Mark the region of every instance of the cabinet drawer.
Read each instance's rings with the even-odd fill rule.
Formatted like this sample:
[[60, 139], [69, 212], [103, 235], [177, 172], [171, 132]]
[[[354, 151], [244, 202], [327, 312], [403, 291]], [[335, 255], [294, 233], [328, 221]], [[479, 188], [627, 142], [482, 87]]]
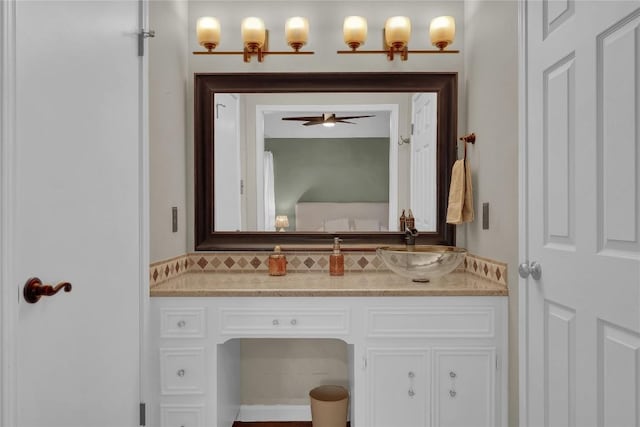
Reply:
[[303, 310], [277, 309], [224, 309], [220, 309], [220, 326], [222, 334], [235, 335], [263, 335], [268, 336], [306, 334], [313, 335], [334, 334], [347, 334], [349, 329], [349, 313], [347, 309], [337, 310], [307, 309]]
[[204, 405], [161, 405], [161, 427], [204, 427]]
[[368, 310], [368, 329], [367, 333], [369, 337], [399, 338], [410, 337], [434, 337], [491, 338], [495, 336], [495, 308], [489, 306], [467, 307], [452, 306], [450, 307], [428, 307], [420, 308], [412, 307], [374, 308]]
[[161, 338], [205, 338], [206, 334], [205, 328], [206, 322], [204, 308], [163, 308], [160, 310], [161, 324]]
[[205, 360], [205, 352], [204, 348], [160, 348], [160, 355], [161, 395], [181, 395], [204, 394], [205, 390], [206, 373]]

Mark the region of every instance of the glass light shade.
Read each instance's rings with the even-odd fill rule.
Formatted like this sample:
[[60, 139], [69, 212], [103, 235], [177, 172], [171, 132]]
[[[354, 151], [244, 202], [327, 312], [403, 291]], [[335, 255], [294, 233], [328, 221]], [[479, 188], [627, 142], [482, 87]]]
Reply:
[[285, 26], [285, 31], [287, 42], [290, 45], [295, 48], [299, 48], [307, 43], [308, 39], [309, 28], [309, 24], [307, 19], [303, 17], [292, 17], [287, 20]]
[[455, 37], [455, 19], [451, 16], [442, 16], [432, 19], [430, 26], [430, 35], [431, 43], [441, 49], [443, 49], [454, 41]]
[[256, 45], [256, 47], [260, 48], [264, 46], [266, 35], [265, 24], [260, 18], [254, 17], [248, 17], [243, 20], [241, 25], [241, 29], [242, 39], [245, 46], [252, 45]]
[[403, 16], [397, 16], [388, 18], [385, 24], [385, 40], [387, 45], [396, 47], [397, 48], [401, 48], [407, 45], [410, 39], [411, 27], [410, 18]]
[[344, 42], [352, 48], [356, 48], [365, 43], [367, 36], [367, 23], [366, 19], [360, 16], [349, 16], [344, 19], [343, 30]]
[[208, 48], [208, 49], [212, 49], [219, 45], [221, 29], [219, 21], [213, 17], [202, 17], [197, 20], [196, 30], [198, 42], [199, 44]]
[[278, 231], [284, 231], [284, 227], [285, 228], [289, 226], [288, 216], [286, 215], [277, 215], [275, 221], [275, 227], [281, 229]]

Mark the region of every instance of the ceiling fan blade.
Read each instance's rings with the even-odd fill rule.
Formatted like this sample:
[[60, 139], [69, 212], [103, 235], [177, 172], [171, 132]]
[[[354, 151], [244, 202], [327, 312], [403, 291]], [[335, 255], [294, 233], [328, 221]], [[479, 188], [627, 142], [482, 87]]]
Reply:
[[302, 117], [283, 117], [282, 120], [293, 121], [322, 121], [322, 118], [317, 116], [304, 116]]
[[338, 123], [357, 124], [354, 122], [353, 122], [342, 120], [338, 118], [335, 122]]
[[323, 124], [323, 121], [309, 121], [305, 123], [303, 123], [303, 126], [307, 126], [318, 125]]
[[362, 115], [358, 116], [344, 116], [336, 117], [336, 119], [340, 120], [345, 119], [349, 120], [350, 119], [364, 118], [371, 117], [375, 117], [375, 115]]

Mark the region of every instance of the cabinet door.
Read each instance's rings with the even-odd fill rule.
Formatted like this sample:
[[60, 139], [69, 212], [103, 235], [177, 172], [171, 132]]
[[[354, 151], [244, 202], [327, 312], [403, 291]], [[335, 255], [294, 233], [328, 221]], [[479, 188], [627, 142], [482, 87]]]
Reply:
[[430, 381], [428, 368], [430, 355], [427, 349], [368, 349], [368, 358], [368, 415], [369, 419], [366, 425], [372, 427], [425, 427], [429, 425], [429, 416], [428, 405], [430, 398]]
[[434, 349], [434, 396], [433, 403], [434, 425], [441, 427], [497, 427], [495, 415], [495, 387], [496, 365], [496, 348], [483, 348]]

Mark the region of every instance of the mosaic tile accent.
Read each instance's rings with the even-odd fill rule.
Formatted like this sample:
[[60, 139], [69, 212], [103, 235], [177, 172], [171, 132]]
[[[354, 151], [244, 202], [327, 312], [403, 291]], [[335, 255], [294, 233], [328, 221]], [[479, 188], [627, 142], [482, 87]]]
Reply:
[[[269, 252], [203, 252], [188, 254], [190, 271], [243, 272], [259, 272], [268, 271], [268, 260]], [[283, 252], [287, 257], [287, 272], [317, 272], [328, 271], [331, 252]], [[386, 270], [384, 263], [374, 252], [345, 252], [345, 271], [382, 271]]]
[[507, 285], [507, 264], [489, 259], [480, 257], [472, 254], [467, 254], [464, 263], [462, 264], [467, 272], [491, 281], [497, 283]]
[[[201, 272], [205, 271], [215, 272], [264, 273], [268, 271], [268, 260], [269, 252], [243, 252], [206, 252], [192, 253], [165, 261], [155, 263], [150, 265], [150, 283], [152, 287], [187, 271]], [[507, 264], [484, 258], [468, 253], [466, 258], [456, 271], [461, 272], [465, 271], [493, 282], [506, 285], [507, 275]], [[321, 252], [283, 252], [287, 257], [287, 272], [328, 272], [330, 251]], [[387, 271], [385, 264], [375, 252], [344, 252], [345, 258], [345, 271], [362, 272]]]
[[189, 259], [188, 255], [178, 256], [169, 260], [152, 263], [149, 270], [150, 276], [150, 286], [152, 287], [169, 279], [180, 275], [189, 269]]

